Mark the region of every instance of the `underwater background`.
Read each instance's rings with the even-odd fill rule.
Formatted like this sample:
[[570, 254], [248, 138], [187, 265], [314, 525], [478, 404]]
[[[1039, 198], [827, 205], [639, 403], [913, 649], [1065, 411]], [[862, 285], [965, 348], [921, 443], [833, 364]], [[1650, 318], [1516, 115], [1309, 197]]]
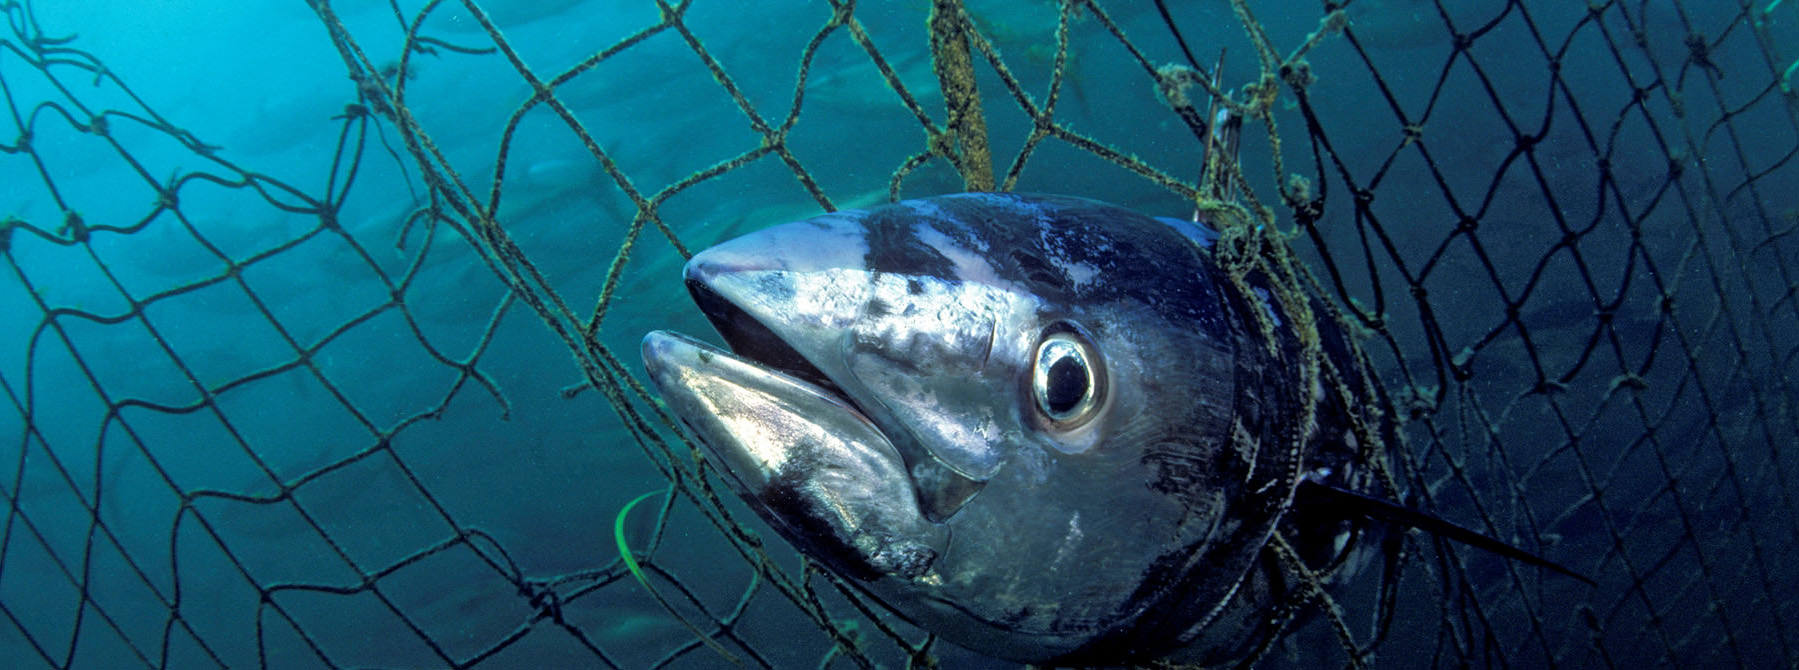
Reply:
[[[1241, 160], [1246, 188], [1362, 338], [1406, 431], [1401, 477], [1428, 510], [1591, 575], [1595, 587], [1413, 534], [1405, 570], [1333, 591], [1334, 616], [1304, 615], [1260, 666], [1637, 666], [1792, 666], [1799, 511], [1794, 499], [1799, 313], [1799, 106], [1790, 85], [1799, 43], [1799, 7], [1776, 1], [1210, 0], [1151, 2], [966, 1], [656, 2], [645, 0], [0, 2], [9, 28], [0, 38], [0, 632], [6, 667], [729, 667], [690, 625], [753, 667], [1015, 667], [934, 641], [802, 560], [724, 490], [645, 389], [637, 342], [649, 329], [712, 333], [679, 280], [684, 257], [726, 238], [821, 212], [985, 186], [1092, 197], [1160, 216], [1190, 215], [1202, 148], [1157, 71], [1168, 63], [1208, 70], [1224, 51], [1220, 87], [1248, 110]], [[992, 157], [982, 161], [946, 116], [929, 17], [963, 16]], [[638, 583], [620, 550], [627, 547], [677, 618]], [[1192, 85], [1183, 94], [1203, 113], [1213, 96]]]

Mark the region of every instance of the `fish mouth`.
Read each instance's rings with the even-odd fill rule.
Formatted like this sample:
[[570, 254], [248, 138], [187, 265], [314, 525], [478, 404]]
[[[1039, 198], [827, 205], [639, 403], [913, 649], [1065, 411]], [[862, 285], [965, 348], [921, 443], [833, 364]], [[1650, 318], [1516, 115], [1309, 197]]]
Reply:
[[731, 348], [727, 351], [678, 332], [652, 331], [642, 342], [644, 366], [665, 404], [723, 469], [726, 482], [770, 525], [798, 548], [844, 573], [867, 581], [889, 575], [908, 579], [925, 573], [947, 541], [943, 531], [922, 516], [910, 475], [895, 445], [837, 384], [794, 346], [754, 316], [738, 302], [781, 298], [754, 282], [770, 270], [720, 266], [703, 253], [690, 261], [686, 271], [691, 295]]
[[734, 355], [814, 386], [819, 391], [833, 396], [866, 417], [861, 407], [839, 386], [795, 348], [744, 309], [714, 290], [705, 274], [690, 270], [686, 285], [694, 301], [725, 341]]

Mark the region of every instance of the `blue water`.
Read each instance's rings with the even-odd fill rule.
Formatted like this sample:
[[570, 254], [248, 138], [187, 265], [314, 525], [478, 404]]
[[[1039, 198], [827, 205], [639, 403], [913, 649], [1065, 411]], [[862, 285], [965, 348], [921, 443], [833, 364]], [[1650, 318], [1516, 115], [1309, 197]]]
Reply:
[[[715, 667], [721, 662], [628, 580], [595, 583], [594, 570], [619, 577], [611, 523], [626, 500], [665, 485], [656, 461], [599, 391], [567, 392], [585, 380], [568, 347], [450, 224], [406, 223], [428, 188], [389, 120], [362, 126], [342, 118], [356, 91], [321, 19], [304, 4], [185, 1], [34, 4], [41, 31], [97, 58], [130, 89], [76, 67], [31, 68], [12, 33], [0, 69], [12, 113], [0, 127], [0, 216], [14, 217], [0, 289], [0, 487], [9, 510], [0, 523], [0, 656], [16, 667], [447, 667], [647, 667], [682, 646], [675, 667]], [[1679, 479], [1713, 485], [1686, 506], [1728, 510], [1696, 521], [1730, 537], [1761, 527], [1773, 562], [1793, 543], [1789, 525], [1729, 513], [1782, 501], [1765, 415], [1750, 411], [1764, 354], [1777, 378], [1791, 357], [1731, 350], [1791, 321], [1780, 249], [1731, 256], [1722, 240], [1696, 254], [1740, 273], [1712, 283], [1686, 253], [1696, 227], [1773, 212], [1791, 226], [1793, 121], [1771, 89], [1773, 68], [1727, 2], [1636, 2], [1589, 25], [1585, 3], [1531, 3], [1531, 23], [1505, 14], [1459, 59], [1435, 2], [1361, 0], [1349, 8], [1361, 54], [1336, 35], [1311, 54], [1313, 111], [1336, 154], [1319, 238], [1337, 258], [1347, 295], [1389, 313], [1399, 353], [1375, 351], [1391, 386], [1425, 380], [1462, 346], [1479, 346], [1471, 392], [1487, 395], [1505, 444], [1548, 465], [1519, 481], [1555, 518], [1556, 557], [1619, 587], [1600, 514], [1579, 505], [1588, 483], [1549, 452], [1567, 439], [1541, 400], [1512, 401], [1540, 375], [1569, 378], [1569, 405], [1602, 405], [1619, 366], [1636, 366], [1661, 341], [1655, 403], [1698, 406], [1676, 383], [1688, 362], [1720, 390], [1717, 406], [1656, 423], [1675, 443], [1748, 444], [1730, 476], [1714, 449], [1689, 453]], [[542, 276], [530, 289], [589, 319], [634, 210], [628, 190], [650, 197], [695, 172], [757, 149], [764, 139], [681, 34], [655, 34], [555, 90], [557, 97], [629, 180], [619, 185], [554, 111], [540, 105], [520, 117], [507, 149], [498, 221]], [[839, 30], [817, 48], [802, 109], [785, 147], [836, 207], [884, 202], [893, 170], [926, 146], [919, 122], [880, 79], [863, 48]], [[532, 91], [506, 57], [441, 49], [412, 56], [404, 101], [443, 158], [479, 202], [489, 199], [503, 128]], [[1093, 19], [1079, 20], [1056, 119], [1180, 180], [1194, 179], [1196, 144], [1123, 49]], [[800, 52], [831, 14], [824, 2], [694, 3], [683, 21], [769, 127], [788, 118]], [[783, 159], [769, 156], [669, 196], [657, 212], [687, 250], [821, 210]], [[653, 2], [508, 0], [483, 3], [525, 66], [545, 80], [659, 19]], [[636, 342], [647, 329], [711, 332], [680, 286], [676, 248], [653, 226], [638, 240], [596, 338], [639, 380]], [[686, 500], [675, 506], [654, 558], [718, 615], [732, 610], [751, 583], [749, 567]], [[1184, 200], [1125, 170], [1051, 139], [1025, 164], [1015, 188], [1100, 198], [1159, 215], [1185, 216]], [[969, 4], [982, 28], [1039, 104], [1054, 60], [1054, 3], [997, 0]], [[856, 17], [925, 112], [943, 119], [924, 31], [927, 2], [862, 2]], [[764, 584], [735, 629], [773, 667], [815, 667], [831, 643]], [[1736, 623], [1738, 650], [1682, 641], [1694, 662], [1779, 663], [1773, 637], [1747, 632], [1792, 585], [1755, 588], [1756, 567], [1704, 593], [1713, 602], [1757, 602]], [[1169, 3], [1201, 63], [1228, 49], [1224, 81], [1241, 85], [1259, 74], [1255, 53], [1223, 2]], [[396, 63], [403, 33], [386, 1], [332, 4], [372, 63]], [[1625, 210], [1683, 306], [1697, 353], [1685, 358], [1655, 321], [1654, 277], [1629, 252]], [[979, 67], [1001, 176], [1030, 129], [998, 77]], [[1644, 458], [1619, 456], [1604, 486], [1668, 519], [1662, 472]], [[1155, 64], [1183, 60], [1152, 5], [1103, 6]], [[1581, 368], [1593, 311], [1583, 272], [1617, 305], [1620, 360]], [[1252, 2], [1275, 44], [1288, 51], [1318, 26], [1316, 6]], [[1317, 174], [1304, 117], [1288, 92], [1277, 105], [1288, 173]], [[1623, 69], [1639, 74], [1680, 76], [1690, 136], [1663, 136], [1677, 110], [1660, 88], [1632, 109]], [[1265, 132], [1252, 124], [1244, 139], [1244, 174], [1264, 202], [1278, 206]], [[460, 5], [435, 12], [421, 32], [451, 45], [492, 46]], [[1391, 233], [1368, 264], [1345, 172], [1374, 191], [1373, 210]], [[108, 116], [109, 140], [80, 129], [101, 109], [158, 116], [216, 150], [209, 158], [134, 119]], [[1709, 206], [1680, 206], [1664, 187], [1673, 162], [1723, 185]], [[1603, 412], [1581, 434], [1618, 454], [1646, 430], [1641, 420]], [[899, 192], [914, 197], [961, 189], [961, 179], [940, 159], [916, 170]], [[1690, 27], [1721, 41], [1709, 58], [1727, 75], [1708, 88], [1682, 39]], [[1428, 290], [1447, 348], [1434, 359], [1404, 275]], [[1584, 629], [1557, 621], [1545, 654], [1586, 664]], [[1499, 15], [1504, 3], [1466, 0], [1442, 8], [1464, 33]], [[1714, 317], [1723, 294], [1758, 297], [1774, 320], [1736, 332], [1717, 324], [1753, 321], [1745, 307]], [[1592, 232], [1584, 271], [1564, 252], [1558, 218]], [[1695, 539], [1688, 530], [1636, 520], [1658, 529], [1629, 537], [1648, 548]], [[1522, 470], [1490, 461], [1481, 438], [1453, 438], [1476, 469]], [[1405, 151], [1395, 107], [1422, 126], [1428, 153]], [[1464, 214], [1480, 221], [1484, 259], [1450, 233]], [[1640, 617], [1616, 595], [1591, 598], [1624, 629]], [[888, 668], [904, 663], [866, 621], [859, 632]], [[1745, 142], [1708, 125], [1722, 102], [1749, 136]], [[1797, 10], [1774, 3], [1769, 31], [1791, 38]], [[1536, 329], [1528, 347], [1504, 319], [1508, 299]], [[321, 228], [313, 202], [330, 198], [342, 230]], [[70, 209], [93, 231], [83, 244], [66, 244]], [[1687, 607], [1694, 590], [1674, 584], [1656, 607]], [[361, 159], [337, 152], [340, 137], [366, 131]], [[1548, 118], [1550, 131], [1527, 157], [1513, 149]], [[940, 648], [952, 667], [1007, 666]], [[1311, 650], [1288, 644], [1270, 662], [1304, 665]], [[519, 591], [521, 582], [566, 600], [559, 611]], [[1563, 87], [1550, 80], [1543, 52], [1561, 53]], [[1632, 46], [1621, 13], [1643, 26], [1646, 48]], [[1721, 627], [1702, 622], [1676, 631], [1715, 640]], [[1322, 273], [1322, 252], [1305, 237], [1299, 253]], [[178, 195], [174, 210], [157, 210], [158, 184]], [[630, 524], [633, 545], [651, 542], [650, 523]], [[768, 551], [790, 571], [796, 560], [774, 540]], [[1764, 170], [1754, 193], [1729, 189]], [[855, 612], [827, 592], [835, 616]]]

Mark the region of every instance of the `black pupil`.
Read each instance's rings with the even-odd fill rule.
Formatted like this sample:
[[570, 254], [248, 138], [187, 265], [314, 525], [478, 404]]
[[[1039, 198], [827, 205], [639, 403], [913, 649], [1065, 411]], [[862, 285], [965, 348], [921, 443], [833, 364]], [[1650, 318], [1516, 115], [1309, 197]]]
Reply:
[[1051, 415], [1062, 415], [1074, 409], [1086, 394], [1087, 386], [1087, 377], [1083, 366], [1074, 356], [1064, 356], [1053, 363], [1048, 370], [1047, 385], [1044, 395], [1046, 407]]

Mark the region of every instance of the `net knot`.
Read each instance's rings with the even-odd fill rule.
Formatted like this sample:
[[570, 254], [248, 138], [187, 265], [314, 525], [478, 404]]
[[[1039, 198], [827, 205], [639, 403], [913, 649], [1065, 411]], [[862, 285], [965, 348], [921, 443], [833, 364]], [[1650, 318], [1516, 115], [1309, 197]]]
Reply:
[[63, 225], [58, 229], [59, 234], [64, 235], [71, 241], [77, 243], [85, 243], [89, 238], [89, 230], [85, 223], [84, 219], [76, 210], [66, 210]]
[[540, 619], [546, 618], [560, 625], [565, 624], [562, 604], [559, 596], [554, 589], [527, 582], [520, 586], [520, 595], [527, 596], [529, 600], [529, 604], [536, 612], [536, 617]]
[[1719, 67], [1714, 63], [1709, 54], [1709, 44], [1704, 35], [1697, 32], [1692, 32], [1685, 37], [1684, 42], [1689, 51], [1689, 62], [1696, 66], [1711, 72], [1722, 79], [1722, 73]]
[[1170, 62], [1157, 68], [1156, 73], [1158, 91], [1170, 107], [1175, 109], [1192, 108], [1192, 103], [1186, 92], [1187, 88], [1200, 81], [1199, 73], [1190, 67]]
[[1313, 72], [1308, 60], [1302, 58], [1283, 65], [1280, 69], [1281, 79], [1290, 86], [1296, 89], [1303, 89], [1316, 82], [1317, 78]]

